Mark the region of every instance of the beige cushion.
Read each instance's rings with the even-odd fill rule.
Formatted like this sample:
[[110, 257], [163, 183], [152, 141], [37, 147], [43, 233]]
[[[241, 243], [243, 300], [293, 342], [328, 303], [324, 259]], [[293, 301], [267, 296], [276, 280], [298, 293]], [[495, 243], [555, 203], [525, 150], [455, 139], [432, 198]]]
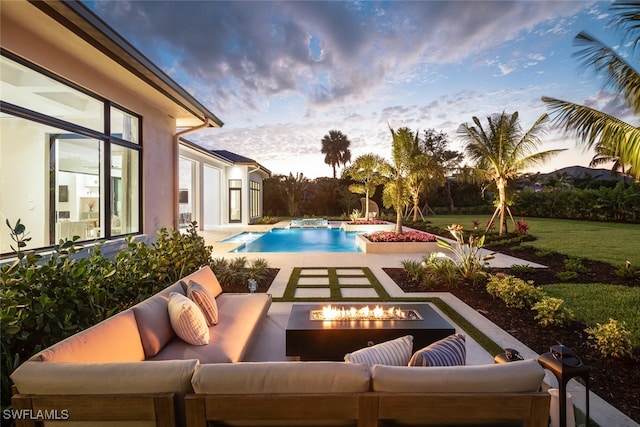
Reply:
[[205, 394], [251, 394], [274, 393], [338, 393], [365, 392], [369, 390], [369, 369], [362, 365], [337, 362], [243, 362], [230, 364], [212, 364], [200, 365], [196, 368], [192, 381], [192, 385], [196, 393]]
[[192, 345], [204, 345], [209, 343], [209, 330], [204, 315], [196, 303], [185, 296], [176, 292], [169, 294], [168, 307], [169, 316], [172, 327], [177, 335], [186, 342]]
[[78, 333], [42, 351], [36, 358], [45, 361], [72, 362], [131, 362], [144, 360], [145, 356], [135, 317], [131, 310], [126, 310], [103, 321], [92, 327]]
[[219, 311], [219, 324], [214, 327], [209, 328], [210, 340], [209, 345], [199, 346], [190, 345], [179, 339], [175, 339], [170, 342], [155, 356], [150, 360], [197, 359], [202, 363], [240, 362], [251, 344], [256, 333], [263, 323], [271, 303], [271, 298], [269, 294], [260, 293], [258, 294], [223, 294], [216, 298]]
[[187, 285], [191, 281], [196, 282], [207, 288], [213, 297], [218, 297], [222, 293], [222, 289], [217, 278], [209, 266], [205, 266], [182, 279]]
[[461, 334], [453, 334], [445, 338], [435, 342], [415, 352], [409, 362], [409, 366], [458, 366], [466, 364], [466, 357], [465, 336]]
[[19, 392], [23, 394], [79, 394], [83, 395], [104, 394], [174, 393], [192, 393], [191, 379], [198, 360], [178, 360], [176, 361], [109, 363], [69, 363], [28, 361], [21, 365], [11, 376]]
[[190, 280], [187, 285], [187, 290], [186, 290], [188, 298], [195, 302], [201, 310], [204, 315], [208, 326], [212, 326], [218, 324], [218, 309], [215, 298], [207, 288], [192, 280]]
[[172, 285], [155, 295], [143, 301], [132, 308], [134, 312], [146, 358], [153, 357], [176, 335], [171, 325], [168, 312], [168, 295], [172, 292], [185, 293], [181, 285], [178, 283]]
[[413, 346], [413, 336], [409, 335], [361, 349], [345, 355], [344, 360], [349, 363], [359, 363], [368, 366], [372, 366], [376, 364], [402, 366], [406, 366], [411, 358]]
[[531, 392], [539, 390], [544, 376], [544, 370], [536, 360], [527, 360], [502, 364], [456, 366], [452, 367], [404, 367], [377, 365], [372, 367], [372, 390], [382, 392], [448, 393], [453, 392]]

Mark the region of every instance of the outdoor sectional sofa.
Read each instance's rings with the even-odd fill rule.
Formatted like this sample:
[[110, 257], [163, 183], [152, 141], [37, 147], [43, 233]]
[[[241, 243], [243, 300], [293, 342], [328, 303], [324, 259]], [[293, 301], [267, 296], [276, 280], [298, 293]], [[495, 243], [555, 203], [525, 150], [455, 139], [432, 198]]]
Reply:
[[215, 421], [237, 425], [349, 425], [365, 427], [403, 423], [439, 425], [522, 425], [530, 427], [547, 427], [550, 395], [540, 391], [544, 372], [537, 361], [531, 360], [495, 365], [442, 367], [371, 366], [339, 362], [243, 362], [243, 357], [272, 301], [268, 294], [223, 294], [214, 273], [207, 267], [183, 279], [183, 283], [193, 280], [207, 287], [216, 298], [220, 323], [210, 328], [210, 344], [200, 346], [188, 345], [174, 334], [168, 315], [168, 300], [171, 292], [186, 293], [180, 281], [137, 305], [34, 355], [11, 375], [16, 390], [12, 399], [14, 411], [23, 411], [17, 426], [36, 426], [36, 418], [54, 418], [66, 425], [84, 426], [176, 426], [203, 427]]

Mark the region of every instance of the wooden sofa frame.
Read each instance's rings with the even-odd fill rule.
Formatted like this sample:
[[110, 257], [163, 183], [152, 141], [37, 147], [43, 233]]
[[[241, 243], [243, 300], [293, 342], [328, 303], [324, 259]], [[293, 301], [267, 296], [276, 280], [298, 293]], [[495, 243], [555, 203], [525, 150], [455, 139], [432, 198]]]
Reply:
[[495, 421], [520, 423], [526, 427], [548, 427], [550, 395], [544, 392], [518, 393], [389, 393], [367, 392], [352, 394], [268, 394], [246, 395], [187, 395], [185, 400], [187, 427], [206, 427], [208, 421], [240, 421], [355, 420], [358, 427], [378, 427], [381, 422], [399, 419], [428, 424], [464, 425], [470, 423], [490, 424]]
[[34, 418], [39, 412], [52, 411], [60, 417], [62, 409], [68, 416], [68, 420], [76, 422], [111, 421], [144, 421], [153, 422], [156, 427], [176, 427], [175, 400], [175, 394], [131, 395], [29, 395], [13, 394], [12, 399], [13, 410], [33, 416], [14, 420], [16, 427], [33, 427], [40, 426], [43, 420]]

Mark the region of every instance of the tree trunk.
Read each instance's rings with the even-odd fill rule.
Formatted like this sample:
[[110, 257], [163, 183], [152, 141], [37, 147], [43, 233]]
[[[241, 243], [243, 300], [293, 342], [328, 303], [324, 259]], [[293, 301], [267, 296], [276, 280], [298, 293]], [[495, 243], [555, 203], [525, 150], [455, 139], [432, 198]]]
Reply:
[[499, 220], [500, 222], [499, 231], [499, 235], [503, 235], [506, 231], [506, 193], [505, 184], [504, 180], [500, 179], [497, 181], [497, 185], [499, 194], [499, 202], [500, 216]]
[[451, 192], [450, 184], [448, 179], [445, 179], [445, 192], [447, 197], [448, 205], [448, 212], [450, 215], [453, 214], [454, 206], [454, 204]]
[[368, 220], [369, 218], [369, 192], [367, 188], [365, 191], [365, 220]]
[[413, 203], [413, 222], [417, 222], [418, 220], [419, 206], [419, 197], [417, 193], [414, 193], [413, 197], [412, 195]]

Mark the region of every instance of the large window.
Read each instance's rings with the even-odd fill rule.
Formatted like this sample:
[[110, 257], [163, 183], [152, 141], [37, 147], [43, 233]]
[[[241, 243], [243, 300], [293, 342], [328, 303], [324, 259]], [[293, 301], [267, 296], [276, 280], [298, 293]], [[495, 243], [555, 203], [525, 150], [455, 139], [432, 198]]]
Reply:
[[[26, 227], [30, 238], [27, 249], [42, 248], [57, 244], [62, 240], [75, 238], [84, 241], [140, 232], [140, 161], [141, 155], [140, 118], [120, 107], [116, 106], [50, 74], [13, 57], [0, 56], [0, 83], [1, 104], [0, 123], [0, 220], [14, 224], [19, 218]], [[0, 254], [11, 254], [11, 241], [7, 226], [0, 230]]]
[[261, 216], [260, 190], [260, 183], [256, 181], [250, 181], [250, 214], [251, 218], [256, 218]]
[[242, 221], [242, 180], [238, 179], [229, 179], [229, 223], [237, 223]]

